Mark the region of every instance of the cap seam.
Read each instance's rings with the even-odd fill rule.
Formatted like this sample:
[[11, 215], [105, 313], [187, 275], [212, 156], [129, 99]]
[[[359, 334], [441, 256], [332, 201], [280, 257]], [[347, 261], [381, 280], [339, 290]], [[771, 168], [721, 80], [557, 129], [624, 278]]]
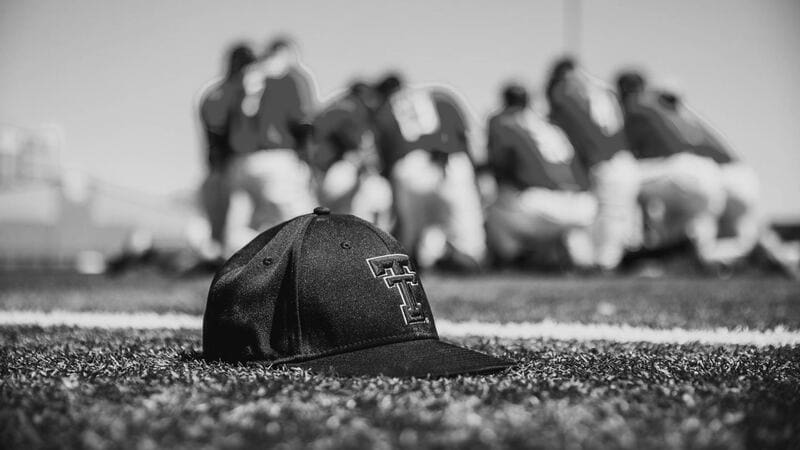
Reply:
[[392, 251], [390, 247], [388, 242], [383, 238], [383, 236], [374, 229], [368, 225], [367, 229], [381, 240], [388, 251]]
[[368, 339], [326, 350], [326, 351], [309, 354], [299, 355], [283, 358], [279, 358], [269, 362], [273, 364], [282, 364], [292, 362], [297, 362], [310, 360], [365, 348], [372, 348], [370, 347], [365, 347], [365, 344], [377, 343], [388, 344], [400, 342], [431, 339], [439, 341], [438, 335], [432, 335], [428, 334], [424, 335], [410, 336], [406, 334], [397, 334], [394, 335]]
[[[281, 233], [285, 232], [289, 233], [290, 231], [286, 229], [289, 224], [287, 223], [284, 227], [277, 232], [264, 246], [255, 252], [250, 258], [245, 261], [238, 267], [232, 268], [224, 272], [217, 273], [212, 281], [212, 287], [218, 279], [222, 279], [224, 277], [228, 277], [235, 273], [236, 275], [250, 265], [252, 261], [259, 257], [269, 245], [269, 243], [275, 240]], [[260, 236], [267, 231], [264, 231], [258, 235]], [[277, 226], [282, 225], [286, 222], [276, 225]]]
[[305, 236], [310, 225], [317, 216], [313, 215], [304, 225], [300, 231], [300, 237], [293, 242], [292, 256], [293, 260], [293, 265], [297, 268], [294, 281], [295, 287], [294, 291], [296, 299], [295, 304], [295, 312], [297, 323], [297, 341], [296, 345], [298, 350], [302, 349], [303, 343], [303, 330], [302, 317], [300, 307], [302, 296], [300, 289], [301, 285], [300, 280], [305, 278], [306, 267], [300, 263], [301, 256], [305, 242]]

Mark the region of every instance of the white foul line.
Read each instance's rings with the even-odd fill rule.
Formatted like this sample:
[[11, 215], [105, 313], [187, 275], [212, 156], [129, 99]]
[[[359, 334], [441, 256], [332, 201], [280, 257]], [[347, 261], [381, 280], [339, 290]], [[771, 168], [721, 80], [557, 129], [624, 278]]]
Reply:
[[[800, 332], [780, 326], [764, 331], [741, 329], [720, 328], [697, 330], [679, 328], [661, 329], [626, 325], [563, 323], [546, 320], [539, 322], [502, 323], [474, 321], [456, 322], [438, 319], [436, 328], [443, 337], [459, 337], [474, 336], [492, 338], [569, 340], [588, 341], [635, 342], [670, 344], [696, 343], [722, 345], [726, 344], [763, 346], [800, 345]], [[200, 329], [202, 325], [202, 316], [183, 314], [160, 314], [149, 312], [129, 313], [56, 311], [51, 312], [31, 311], [0, 311], [0, 326], [17, 325], [32, 325], [44, 327], [61, 326], [114, 329]]]
[[490, 323], [474, 321], [462, 322], [437, 321], [437, 328], [442, 335], [455, 337], [472, 336], [482, 336], [515, 339], [529, 339], [536, 338], [558, 340], [630, 342], [643, 342], [659, 344], [677, 344], [694, 343], [723, 345], [727, 344], [765, 346], [800, 345], [800, 331], [793, 331], [781, 326], [768, 330], [762, 331], [746, 329], [731, 329], [722, 327], [711, 329], [690, 329], [678, 328], [660, 329], [627, 325], [564, 323], [546, 320], [539, 322], [499, 323]]

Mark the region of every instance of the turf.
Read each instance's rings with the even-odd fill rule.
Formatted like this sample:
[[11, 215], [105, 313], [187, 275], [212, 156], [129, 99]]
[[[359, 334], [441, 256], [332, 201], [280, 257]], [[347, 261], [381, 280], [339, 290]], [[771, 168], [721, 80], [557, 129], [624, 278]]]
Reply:
[[[455, 342], [520, 361], [513, 369], [496, 375], [439, 379], [343, 378], [257, 364], [237, 365], [207, 362], [201, 359], [199, 330], [105, 330], [0, 326], [0, 448], [336, 448], [800, 448], [800, 346], [772, 347], [633, 344], [539, 340], [500, 340], [462, 339]], [[780, 325], [800, 331], [800, 284], [777, 278], [740, 278], [734, 279], [531, 276], [514, 273], [458, 279], [425, 274], [423, 280], [437, 318], [453, 320], [512, 321], [549, 319], [563, 322], [620, 323], [643, 326], [705, 328], [722, 326], [764, 329]], [[210, 278], [179, 280], [143, 273], [113, 278], [30, 274], [0, 274], [0, 310], [140, 311], [202, 313]]]
[[[779, 278], [747, 278], [726, 280], [695, 278], [662, 278], [658, 279], [615, 277], [536, 277], [520, 274], [507, 274], [464, 278], [424, 275], [423, 282], [436, 317], [449, 320], [514, 321], [535, 321], [550, 319], [562, 322], [626, 324], [659, 328], [684, 327], [688, 328], [745, 327], [761, 330], [780, 326], [800, 331], [800, 283]], [[44, 310], [63, 309], [81, 311], [146, 311], [203, 314], [210, 278], [178, 280], [149, 275], [137, 275], [113, 279], [93, 276], [23, 275], [0, 274], [0, 310], [17, 309]]]
[[198, 331], [108, 331], [61, 328], [6, 327], [0, 330], [0, 440], [6, 448], [84, 447], [89, 448], [228, 448], [233, 447], [398, 448], [798, 448], [800, 444], [800, 348], [722, 347], [532, 341], [461, 340], [461, 344], [520, 361], [516, 367], [502, 374], [441, 379], [345, 378], [312, 374], [294, 369], [274, 369], [258, 363], [239, 365], [206, 362], [198, 358], [200, 340]]

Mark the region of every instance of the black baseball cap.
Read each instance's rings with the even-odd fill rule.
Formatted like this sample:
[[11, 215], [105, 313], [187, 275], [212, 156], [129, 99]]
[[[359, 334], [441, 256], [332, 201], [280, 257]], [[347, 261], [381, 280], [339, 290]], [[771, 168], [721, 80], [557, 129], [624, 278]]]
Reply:
[[513, 362], [440, 341], [426, 294], [407, 253], [394, 238], [365, 221], [350, 215], [331, 214], [327, 208], [316, 208], [314, 213], [297, 217], [265, 231], [229, 259], [214, 277], [208, 297], [203, 326], [203, 352], [206, 359], [232, 361], [256, 360], [339, 375], [442, 376], [469, 373], [488, 373], [509, 367]]

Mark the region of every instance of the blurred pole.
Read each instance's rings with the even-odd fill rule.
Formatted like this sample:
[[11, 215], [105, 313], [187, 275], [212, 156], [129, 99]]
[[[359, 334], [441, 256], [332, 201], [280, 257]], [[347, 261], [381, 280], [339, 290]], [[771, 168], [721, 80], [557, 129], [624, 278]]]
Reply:
[[563, 0], [563, 16], [564, 50], [576, 58], [580, 59], [582, 31], [582, 0]]

